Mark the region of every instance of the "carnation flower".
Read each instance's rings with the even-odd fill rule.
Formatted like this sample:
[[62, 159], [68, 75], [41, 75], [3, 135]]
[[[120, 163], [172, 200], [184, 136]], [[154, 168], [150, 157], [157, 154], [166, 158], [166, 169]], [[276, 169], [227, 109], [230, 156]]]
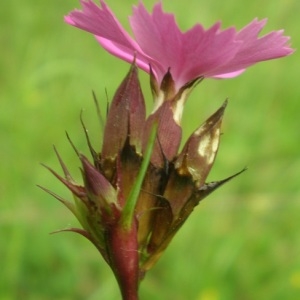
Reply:
[[[207, 77], [216, 77], [223, 78], [236, 76], [255, 63], [288, 55], [294, 51], [286, 44], [289, 38], [284, 36], [282, 31], [274, 31], [262, 37], [257, 36], [267, 22], [255, 20], [238, 32], [234, 27], [221, 31], [219, 22], [205, 30], [199, 23], [185, 33], [181, 32], [177, 26], [173, 15], [164, 13], [161, 2], [155, 5], [152, 14], [148, 13], [141, 1], [135, 9], [130, 21], [135, 40], [124, 30], [114, 15], [102, 0], [100, 8], [91, 1], [82, 1], [83, 11], [73, 11], [65, 18], [66, 22], [94, 34], [99, 42], [107, 51], [120, 58], [131, 63], [130, 71], [117, 89], [107, 113], [103, 136], [102, 148], [99, 153], [93, 149], [84, 124], [83, 125], [92, 159], [92, 163], [73, 146], [82, 165], [83, 184], [75, 182], [57, 151], [56, 151], [64, 176], [47, 167], [74, 195], [74, 203], [66, 200], [47, 189], [43, 188], [60, 201], [77, 217], [82, 227], [68, 229], [84, 236], [94, 244], [114, 273], [119, 285], [124, 300], [138, 300], [138, 285], [148, 270], [156, 263], [175, 235], [197, 205], [209, 194], [244, 170], [225, 179], [213, 182], [207, 182], [208, 175], [213, 165], [219, 146], [222, 121], [227, 101], [192, 133], [181, 150], [182, 137], [181, 118], [185, 102], [190, 91], [198, 82]], [[138, 77], [138, 67], [150, 73], [152, 91], [154, 96], [154, 107], [150, 115], [146, 116], [145, 104]]]

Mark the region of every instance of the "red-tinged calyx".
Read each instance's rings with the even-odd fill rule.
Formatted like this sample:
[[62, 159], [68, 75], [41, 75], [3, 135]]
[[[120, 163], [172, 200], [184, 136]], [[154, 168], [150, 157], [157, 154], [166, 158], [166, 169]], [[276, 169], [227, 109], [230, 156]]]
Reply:
[[117, 90], [110, 106], [105, 126], [103, 144], [101, 155], [103, 160], [114, 160], [121, 150], [122, 150], [127, 139], [129, 139], [129, 144], [134, 147], [139, 154], [141, 150], [141, 146], [143, 127], [145, 120], [145, 104], [138, 77], [138, 70], [133, 62], [129, 72]]
[[177, 155], [181, 140], [182, 134], [181, 121], [185, 103], [189, 94], [192, 90], [203, 78], [203, 77], [196, 78], [182, 86], [177, 92], [175, 88], [175, 83], [172, 77], [170, 68], [165, 75], [160, 85], [160, 87], [153, 73], [150, 71], [150, 80], [152, 92], [154, 99], [154, 107], [151, 114], [147, 119], [143, 138], [143, 149], [144, 149], [148, 139], [150, 130], [154, 122], [158, 123], [157, 139], [151, 160], [151, 162], [155, 167], [163, 168], [166, 160], [171, 162]]
[[[179, 108], [183, 111], [183, 106], [189, 94], [197, 84], [205, 78], [202, 76], [196, 77], [196, 78], [186, 83], [178, 90], [176, 90], [176, 84], [173, 79], [170, 67], [167, 72], [164, 76], [159, 86], [159, 84], [154, 74], [150, 64], [150, 83], [152, 94], [154, 101], [154, 106], [152, 112], [153, 114], [164, 102], [169, 101], [176, 100], [176, 102], [180, 102], [180, 105], [173, 105], [174, 114], [179, 113], [175, 111]], [[181, 118], [179, 118], [177, 123], [180, 124]], [[181, 110], [180, 117], [182, 113]]]
[[174, 98], [176, 94], [175, 83], [172, 76], [169, 68], [167, 72], [163, 78], [161, 83], [160, 86], [160, 90], [163, 94], [164, 101], [166, 101], [170, 100]]
[[153, 72], [152, 73], [152, 68], [150, 64], [150, 83], [152, 94], [154, 101], [154, 106], [152, 112], [153, 113], [161, 106], [163, 102], [168, 101], [174, 99], [175, 95], [176, 95], [175, 84], [171, 74], [170, 70], [170, 68], [164, 76], [161, 83], [159, 84]]
[[186, 143], [183, 149], [178, 157], [175, 162], [175, 168], [177, 169], [178, 173], [184, 176], [187, 175], [191, 175], [197, 186], [199, 187], [203, 185], [215, 159], [219, 144], [222, 118], [227, 104], [226, 100], [220, 109], [219, 109], [198, 128], [191, 136]]
[[173, 109], [174, 101], [166, 101], [160, 106], [156, 112], [150, 115], [146, 122], [144, 134], [143, 145], [143, 150], [145, 151], [152, 127], [156, 123], [158, 124], [157, 135], [151, 159], [151, 163], [156, 167], [163, 168], [166, 160], [171, 161], [177, 155], [178, 149], [180, 145], [182, 134], [182, 130], [180, 126], [175, 122], [174, 117]]

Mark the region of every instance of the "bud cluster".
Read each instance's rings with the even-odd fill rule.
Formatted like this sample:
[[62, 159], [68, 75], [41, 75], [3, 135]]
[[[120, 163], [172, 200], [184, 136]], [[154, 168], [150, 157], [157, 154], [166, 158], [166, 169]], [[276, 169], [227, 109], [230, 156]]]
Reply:
[[180, 122], [185, 101], [190, 91], [203, 78], [199, 78], [188, 83], [176, 92], [171, 74], [167, 72], [160, 86], [151, 73], [151, 85], [154, 98], [154, 109], [146, 119], [145, 104], [139, 81], [136, 65], [132, 64], [129, 72], [117, 90], [110, 105], [104, 130], [102, 151], [98, 154], [91, 146], [88, 136], [87, 138], [93, 159], [93, 163], [77, 152], [82, 165], [83, 186], [74, 182], [67, 168], [55, 149], [64, 173], [64, 177], [49, 169], [72, 193], [75, 199], [74, 203], [67, 201], [47, 190], [70, 209], [82, 225], [82, 229], [74, 228], [68, 229], [86, 237], [95, 245], [116, 276], [124, 299], [137, 299], [137, 292], [139, 283], [149, 269], [154, 265], [179, 229], [199, 202], [214, 190], [237, 174], [218, 182], [206, 183], [206, 179], [214, 162], [219, 144], [221, 123], [227, 101], [193, 133], [179, 152], [182, 132]]

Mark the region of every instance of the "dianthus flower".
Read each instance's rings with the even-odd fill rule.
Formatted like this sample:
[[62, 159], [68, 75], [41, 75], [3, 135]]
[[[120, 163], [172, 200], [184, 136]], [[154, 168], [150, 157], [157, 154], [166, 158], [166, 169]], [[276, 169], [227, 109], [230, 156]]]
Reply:
[[[65, 22], [94, 34], [102, 47], [112, 54], [132, 64], [129, 72], [117, 90], [109, 107], [103, 134], [102, 148], [100, 153], [94, 150], [86, 132], [93, 163], [75, 149], [82, 164], [83, 184], [76, 183], [56, 150], [58, 158], [63, 170], [64, 177], [49, 169], [72, 193], [75, 199], [74, 203], [64, 199], [45, 188], [44, 189], [66, 205], [77, 218], [83, 228], [68, 229], [86, 237], [94, 244], [113, 271], [119, 284], [123, 299], [130, 300], [138, 300], [138, 286], [145, 274], [158, 260], [176, 233], [200, 201], [223, 184], [242, 172], [219, 181], [205, 182], [213, 165], [219, 146], [222, 120], [227, 101], [199, 127], [190, 136], [180, 151], [182, 133], [181, 120], [185, 101], [192, 88], [201, 80], [208, 77], [224, 78], [238, 76], [248, 67], [258, 62], [290, 55], [293, 51], [287, 44], [289, 38], [284, 36], [282, 31], [274, 31], [262, 37], [257, 36], [267, 22], [255, 20], [239, 31], [234, 28], [221, 30], [219, 22], [205, 30], [199, 23], [185, 33], [181, 32], [177, 26], [173, 15], [164, 13], [161, 2], [154, 6], [152, 14], [148, 13], [141, 1], [134, 9], [130, 22], [135, 40], [126, 32], [106, 4], [101, 0], [101, 8], [91, 1], [82, 1], [83, 11], [75, 10], [65, 17]], [[154, 101], [154, 107], [150, 115], [146, 117], [145, 104], [138, 77], [138, 68], [150, 73], [151, 85]]]

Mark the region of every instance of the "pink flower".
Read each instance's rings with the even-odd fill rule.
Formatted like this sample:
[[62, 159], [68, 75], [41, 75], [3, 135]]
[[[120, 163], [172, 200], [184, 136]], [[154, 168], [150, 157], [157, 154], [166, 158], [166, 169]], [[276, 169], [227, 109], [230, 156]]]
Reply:
[[110, 53], [126, 61], [131, 63], [135, 54], [137, 66], [149, 73], [149, 63], [159, 84], [169, 68], [177, 90], [188, 82], [200, 76], [209, 77], [227, 78], [239, 75], [248, 67], [258, 62], [290, 55], [293, 51], [287, 43], [290, 37], [283, 36], [283, 30], [273, 31], [262, 37], [257, 36], [266, 24], [266, 19], [260, 21], [256, 19], [239, 31], [232, 27], [224, 30], [220, 29], [222, 23], [218, 22], [206, 30], [199, 23], [186, 32], [181, 32], [175, 21], [174, 15], [163, 12], [161, 1], [154, 6], [152, 14], [148, 13], [141, 1], [133, 10], [133, 14], [129, 19], [135, 40], [127, 33], [104, 1], [100, 0], [101, 8], [91, 1], [81, 0], [83, 11], [75, 10], [64, 18], [67, 23], [94, 34], [100, 44]]

